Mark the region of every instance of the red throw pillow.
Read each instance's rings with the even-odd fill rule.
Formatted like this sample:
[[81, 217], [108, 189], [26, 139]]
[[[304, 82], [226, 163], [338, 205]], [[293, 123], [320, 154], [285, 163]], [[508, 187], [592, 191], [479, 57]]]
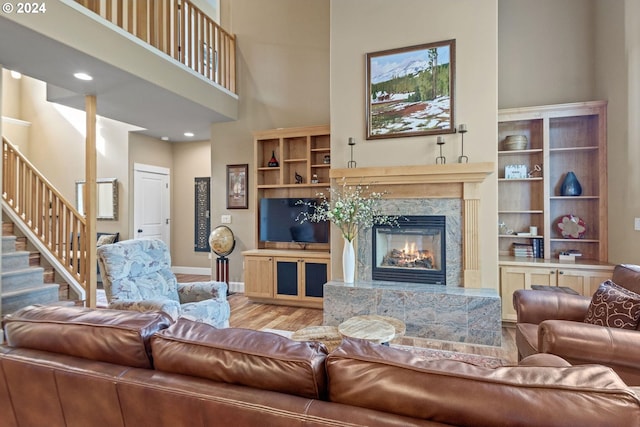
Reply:
[[609, 280], [601, 284], [593, 296], [586, 316], [584, 322], [602, 326], [626, 329], [637, 329], [638, 323], [640, 319], [640, 295], [616, 284]]

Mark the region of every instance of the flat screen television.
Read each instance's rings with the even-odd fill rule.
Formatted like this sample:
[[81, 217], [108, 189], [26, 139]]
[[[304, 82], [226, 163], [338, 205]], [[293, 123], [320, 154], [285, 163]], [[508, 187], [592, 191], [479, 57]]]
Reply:
[[260, 200], [259, 214], [260, 218], [259, 224], [260, 230], [260, 241], [267, 242], [321, 243], [329, 243], [329, 222], [309, 222], [299, 223], [300, 213], [304, 211], [310, 213], [313, 211], [313, 207], [297, 203], [301, 200], [308, 203], [316, 203], [317, 199], [305, 198], [264, 198]]

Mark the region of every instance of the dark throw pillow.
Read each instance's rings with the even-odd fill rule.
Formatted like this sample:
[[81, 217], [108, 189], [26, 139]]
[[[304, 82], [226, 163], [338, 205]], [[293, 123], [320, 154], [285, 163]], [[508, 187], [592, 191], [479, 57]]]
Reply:
[[640, 295], [616, 284], [609, 280], [601, 284], [593, 296], [586, 316], [584, 322], [602, 326], [626, 329], [636, 329], [640, 318]]

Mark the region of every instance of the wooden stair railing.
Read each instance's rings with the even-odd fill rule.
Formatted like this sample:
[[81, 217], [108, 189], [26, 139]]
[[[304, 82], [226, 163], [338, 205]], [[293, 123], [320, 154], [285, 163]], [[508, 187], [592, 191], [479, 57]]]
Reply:
[[2, 197], [22, 221], [45, 246], [64, 268], [80, 285], [86, 292], [88, 288], [88, 275], [87, 242], [86, 223], [85, 219], [54, 187], [7, 139], [2, 137], [3, 144]]
[[158, 49], [212, 81], [236, 94], [236, 45], [235, 36], [228, 33], [206, 14], [188, 0], [76, 0], [76, 2], [126, 31]]

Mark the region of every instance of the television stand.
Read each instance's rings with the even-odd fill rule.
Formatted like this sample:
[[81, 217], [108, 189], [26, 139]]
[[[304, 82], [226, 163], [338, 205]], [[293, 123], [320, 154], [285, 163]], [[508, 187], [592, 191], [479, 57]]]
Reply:
[[315, 251], [283, 249], [254, 249], [242, 252], [244, 259], [244, 276], [245, 294], [251, 301], [274, 304], [314, 308], [323, 308], [323, 285], [331, 280], [330, 255], [329, 251]]

